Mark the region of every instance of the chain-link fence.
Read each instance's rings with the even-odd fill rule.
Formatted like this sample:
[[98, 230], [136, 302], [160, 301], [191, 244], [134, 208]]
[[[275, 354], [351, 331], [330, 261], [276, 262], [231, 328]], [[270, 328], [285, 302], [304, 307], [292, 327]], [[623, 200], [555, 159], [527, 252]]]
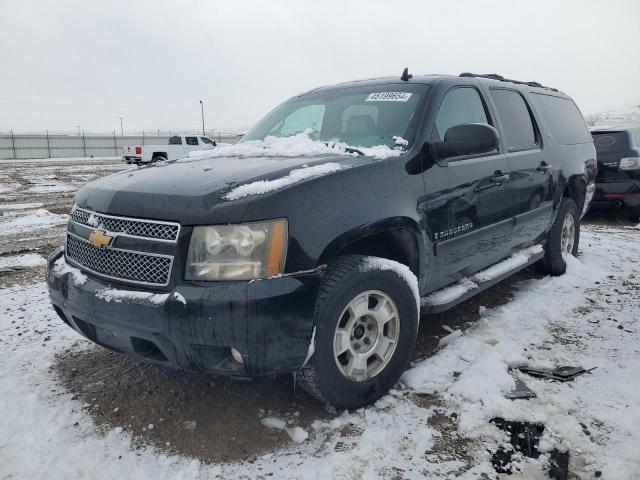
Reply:
[[[129, 145], [162, 144], [168, 144], [169, 135], [97, 135], [93, 134], [89, 135], [79, 134], [74, 135], [44, 134], [0, 134], [0, 159], [29, 159], [52, 158], [103, 157], [118, 157], [122, 155], [122, 147]], [[240, 135], [223, 133], [207, 132], [207, 136], [219, 142], [234, 143], [239, 139]]]

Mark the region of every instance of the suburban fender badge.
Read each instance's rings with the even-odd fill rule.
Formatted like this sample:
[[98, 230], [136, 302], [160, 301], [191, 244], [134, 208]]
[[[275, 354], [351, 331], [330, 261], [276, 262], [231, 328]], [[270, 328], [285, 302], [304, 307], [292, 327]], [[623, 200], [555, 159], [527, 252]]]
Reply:
[[89, 238], [89, 242], [93, 245], [98, 248], [109, 247], [114, 237], [107, 235], [105, 231], [100, 230], [96, 230], [90, 234]]

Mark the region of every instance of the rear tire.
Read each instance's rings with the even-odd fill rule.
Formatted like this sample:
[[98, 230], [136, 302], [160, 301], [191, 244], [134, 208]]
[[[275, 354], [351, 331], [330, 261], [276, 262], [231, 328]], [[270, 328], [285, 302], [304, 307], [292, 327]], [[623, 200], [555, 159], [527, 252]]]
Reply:
[[563, 197], [553, 224], [547, 235], [546, 243], [544, 248], [545, 252], [544, 256], [536, 265], [538, 270], [544, 273], [556, 276], [565, 273], [566, 269], [566, 264], [565, 257], [568, 255], [576, 255], [578, 250], [580, 234], [580, 218], [577, 207], [573, 199], [567, 197]]
[[384, 270], [372, 265], [372, 260], [389, 262], [378, 258], [353, 255], [340, 257], [329, 266], [318, 295], [315, 312], [315, 351], [308, 363], [298, 373], [298, 379], [305, 390], [320, 401], [338, 408], [354, 409], [370, 404], [386, 394], [400, 378], [412, 357], [419, 319], [415, 296], [411, 287], [400, 274], [390, 269]]
[[151, 163], [157, 163], [155, 162], [166, 160], [166, 157], [159, 155], [152, 157]]

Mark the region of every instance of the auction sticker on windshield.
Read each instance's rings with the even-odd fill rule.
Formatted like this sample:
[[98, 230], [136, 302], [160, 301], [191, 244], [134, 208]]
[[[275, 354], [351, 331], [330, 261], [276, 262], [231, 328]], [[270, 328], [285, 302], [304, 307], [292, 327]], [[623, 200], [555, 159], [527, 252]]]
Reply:
[[372, 93], [366, 98], [366, 102], [379, 101], [385, 101], [406, 102], [411, 97], [412, 93], [404, 92], [375, 92], [377, 93]]

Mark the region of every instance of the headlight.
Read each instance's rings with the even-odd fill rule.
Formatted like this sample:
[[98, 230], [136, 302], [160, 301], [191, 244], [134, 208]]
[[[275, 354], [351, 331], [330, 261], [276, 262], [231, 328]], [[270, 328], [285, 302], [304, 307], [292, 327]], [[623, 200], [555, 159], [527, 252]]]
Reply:
[[191, 237], [185, 275], [186, 280], [214, 281], [219, 280], [245, 280], [269, 277], [282, 273], [286, 256], [288, 233], [288, 226], [285, 218], [271, 221], [253, 222], [244, 224], [194, 227]]

